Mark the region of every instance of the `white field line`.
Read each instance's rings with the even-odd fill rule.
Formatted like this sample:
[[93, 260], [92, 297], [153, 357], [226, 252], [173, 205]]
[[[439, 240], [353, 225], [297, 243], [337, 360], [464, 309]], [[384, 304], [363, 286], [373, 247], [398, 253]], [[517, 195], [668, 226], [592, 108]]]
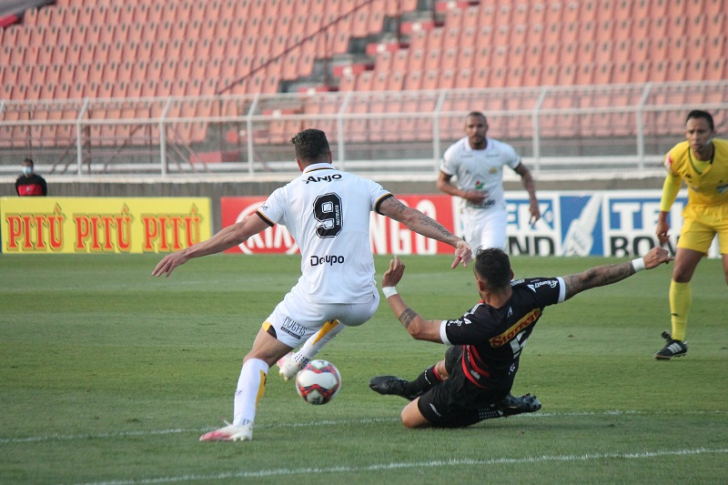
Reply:
[[707, 454], [728, 454], [728, 448], [711, 449], [707, 448], [696, 448], [698, 449], [667, 450], [633, 453], [605, 453], [574, 455], [546, 455], [515, 458], [465, 459], [438, 460], [422, 462], [398, 462], [382, 463], [364, 466], [344, 466], [321, 468], [272, 469], [268, 470], [228, 472], [208, 475], [186, 475], [126, 480], [119, 480], [87, 483], [82, 485], [123, 485], [168, 483], [190, 481], [198, 481], [209, 482], [215, 480], [285, 476], [318, 475], [333, 473], [360, 473], [387, 470], [417, 468], [430, 468], [450, 466], [472, 466], [495, 465], [532, 464], [547, 462], [581, 462], [606, 459], [644, 459], [668, 456], [683, 456]]
[[[102, 433], [98, 434], [86, 434], [64, 435], [55, 433], [50, 435], [21, 438], [0, 438], [0, 445], [7, 444], [40, 442], [45, 441], [67, 441], [85, 439], [91, 439], [116, 438], [131, 436], [143, 436], [192, 433], [202, 433], [218, 429], [214, 427], [205, 427], [203, 428], [184, 428], [160, 430], [134, 431]], [[399, 420], [396, 418], [373, 418], [371, 419], [349, 420], [331, 420], [315, 421], [303, 423], [286, 423], [267, 425], [256, 425], [256, 430], [270, 428], [294, 428], [318, 426], [337, 426], [355, 424], [367, 424], [385, 422], [394, 422]]]
[[[218, 429], [214, 427], [205, 427], [201, 428], [183, 428], [156, 430], [122, 431], [94, 434], [76, 434], [64, 435], [56, 433], [40, 436], [17, 438], [0, 438], [0, 445], [42, 442], [47, 441], [65, 441], [131, 437], [193, 433], [202, 433]], [[602, 412], [545, 413], [525, 414], [514, 419], [536, 419], [558, 417], [591, 416], [649, 415], [724, 415], [728, 413], [720, 411], [714, 411], [710, 412], [702, 411], [691, 412], [687, 411], [661, 412], [648, 412], [632, 410], [611, 410]], [[317, 426], [336, 426], [358, 424], [392, 423], [399, 422], [399, 418], [393, 417], [389, 418], [369, 418], [354, 420], [325, 420], [297, 423], [261, 424], [256, 426], [256, 430], [279, 428], [301, 428]]]

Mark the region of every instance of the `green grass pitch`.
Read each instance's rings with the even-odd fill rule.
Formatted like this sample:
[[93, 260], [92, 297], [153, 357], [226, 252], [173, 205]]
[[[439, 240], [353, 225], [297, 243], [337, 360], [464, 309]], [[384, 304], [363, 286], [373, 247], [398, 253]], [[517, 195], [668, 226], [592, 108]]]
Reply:
[[[387, 483], [410, 484], [437, 483], [727, 483], [728, 477], [728, 296], [720, 260], [703, 260], [695, 275], [687, 357], [669, 362], [656, 362], [651, 355], [661, 347], [660, 331], [669, 328], [668, 289], [671, 268], [661, 267], [612, 286], [584, 292], [565, 304], [547, 308], [525, 349], [513, 393], [535, 392], [544, 406], [537, 414], [487, 421], [463, 430], [404, 430], [398, 417], [405, 400], [373, 393], [366, 384], [371, 376], [389, 373], [411, 378], [444, 355], [445, 346], [411, 340], [383, 302], [374, 318], [364, 326], [345, 330], [319, 356], [335, 363], [343, 376], [343, 389], [332, 403], [315, 407], [298, 398], [292, 383], [284, 383], [273, 367], [259, 410], [253, 443], [199, 443], [198, 436], [231, 418], [233, 394], [242, 359], [264, 319], [300, 276], [297, 256], [215, 256], [191, 261], [166, 279], [149, 276], [160, 256], [0, 256], [0, 483], [79, 484], [183, 483]], [[415, 310], [427, 318], [458, 317], [478, 299], [470, 269], [449, 270], [450, 257], [404, 257], [407, 273], [398, 290]], [[513, 258], [516, 277], [568, 274], [614, 260], [595, 258]], [[390, 258], [376, 257], [378, 281]]]

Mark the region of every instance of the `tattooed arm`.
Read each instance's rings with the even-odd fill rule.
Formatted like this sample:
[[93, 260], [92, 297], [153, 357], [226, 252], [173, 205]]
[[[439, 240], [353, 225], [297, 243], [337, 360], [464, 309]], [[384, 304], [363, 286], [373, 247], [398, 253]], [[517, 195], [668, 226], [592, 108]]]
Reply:
[[409, 229], [423, 236], [443, 242], [456, 248], [455, 255], [455, 260], [452, 265], [452, 269], [456, 267], [461, 263], [465, 268], [472, 258], [472, 252], [470, 247], [465, 241], [449, 232], [447, 229], [435, 220], [422, 213], [421, 211], [408, 207], [394, 197], [389, 197], [379, 205], [379, 212], [383, 215], [402, 223]]
[[[442, 343], [440, 332], [441, 320], [426, 320], [409, 307], [406, 304], [399, 294], [393, 294], [386, 299], [393, 312], [411, 336], [415, 339]], [[390, 268], [384, 275], [382, 281], [382, 286], [392, 288], [400, 281], [403, 275], [405, 266], [396, 256], [390, 263]]]
[[[615, 283], [635, 274], [635, 269], [631, 261], [621, 263], [599, 266], [592, 268], [581, 273], [574, 274], [563, 277], [566, 288], [565, 299], [568, 299], [583, 291], [593, 288], [607, 285]], [[675, 258], [669, 257], [668, 251], [663, 248], [657, 247], [651, 250], [643, 259], [645, 269], [651, 269], [661, 264], [667, 263]]]

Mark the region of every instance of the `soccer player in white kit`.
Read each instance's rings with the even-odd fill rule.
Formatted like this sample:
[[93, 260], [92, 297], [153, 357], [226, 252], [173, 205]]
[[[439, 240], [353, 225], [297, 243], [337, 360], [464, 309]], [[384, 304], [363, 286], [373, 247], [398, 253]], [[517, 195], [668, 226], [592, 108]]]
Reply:
[[[522, 185], [528, 191], [530, 202], [530, 224], [534, 224], [540, 217], [540, 212], [533, 179], [530, 172], [510, 145], [487, 137], [488, 126], [486, 118], [481, 112], [470, 112], [466, 118], [465, 127], [466, 136], [448, 148], [444, 155], [437, 184], [439, 190], [448, 194], [462, 198], [461, 214], [465, 233], [464, 238], [475, 249], [498, 248], [506, 251], [506, 229], [507, 217], [502, 179], [504, 166], [508, 166], [521, 176]], [[457, 187], [451, 180], [453, 176], [457, 178]]]
[[257, 404], [263, 393], [269, 367], [314, 334], [335, 334], [344, 326], [358, 326], [369, 320], [376, 310], [380, 300], [374, 277], [375, 271], [369, 236], [369, 217], [372, 210], [402, 223], [410, 230], [456, 247], [453, 269], [461, 263], [466, 267], [472, 256], [469, 244], [452, 234], [436, 221], [417, 210], [407, 207], [377, 183], [335, 169], [332, 164], [332, 156], [325, 132], [308, 128], [291, 139], [295, 147], [296, 161], [302, 174], [287, 185], [274, 191], [256, 213], [235, 224], [225, 228], [211, 238], [163, 258], [153, 272], [154, 276], [169, 275], [176, 267], [192, 258], [213, 254], [243, 243], [250, 237], [277, 223], [286, 225], [301, 250], [301, 276], [298, 282], [276, 307], [264, 323], [244, 361], [234, 398], [234, 415], [232, 424], [203, 435], [200, 441], [251, 441]]

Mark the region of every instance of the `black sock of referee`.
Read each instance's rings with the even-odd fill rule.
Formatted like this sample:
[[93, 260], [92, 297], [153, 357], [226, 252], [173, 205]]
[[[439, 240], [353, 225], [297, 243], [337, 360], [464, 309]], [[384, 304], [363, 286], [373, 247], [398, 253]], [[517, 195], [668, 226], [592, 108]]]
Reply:
[[433, 365], [424, 371], [414, 380], [408, 382], [405, 386], [405, 391], [411, 396], [416, 397], [422, 394], [441, 382], [444, 380], [439, 376], [435, 370], [435, 366]]

